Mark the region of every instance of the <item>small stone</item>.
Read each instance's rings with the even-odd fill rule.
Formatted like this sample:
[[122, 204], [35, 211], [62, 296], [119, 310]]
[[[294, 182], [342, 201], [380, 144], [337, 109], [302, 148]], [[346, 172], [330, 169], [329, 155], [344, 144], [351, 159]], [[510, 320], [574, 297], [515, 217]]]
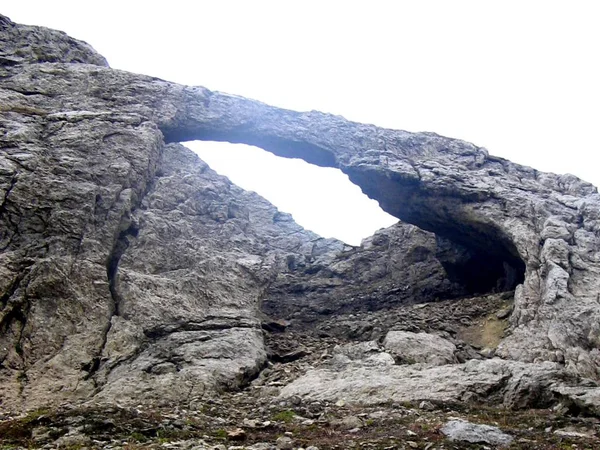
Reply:
[[435, 410], [435, 407], [431, 402], [427, 401], [423, 401], [419, 403], [419, 409], [430, 411]]
[[40, 444], [50, 440], [54, 440], [51, 437], [51, 429], [47, 427], [38, 427], [32, 430], [32, 440], [38, 444]]
[[293, 445], [293, 441], [290, 437], [286, 436], [280, 436], [276, 441], [276, 445], [277, 449], [282, 450], [292, 450], [294, 446]]
[[500, 320], [502, 320], [508, 318], [512, 312], [513, 308], [512, 307], [508, 307], [501, 310], [496, 313], [496, 318]]
[[441, 428], [441, 432], [445, 435], [452, 441], [460, 441], [480, 444], [483, 443], [499, 446], [500, 447], [509, 446], [513, 440], [513, 437], [501, 431], [499, 428], [487, 425], [474, 424], [463, 420], [451, 420]]
[[417, 442], [413, 441], [407, 441], [406, 443], [412, 448], [418, 448], [418, 446]]
[[247, 436], [245, 431], [244, 430], [240, 428], [236, 428], [227, 432], [227, 438], [232, 441], [241, 441], [245, 440]]
[[345, 400], [341, 399], [339, 400], [335, 403], [336, 406], [341, 407], [345, 406], [346, 403]]
[[341, 419], [333, 420], [331, 421], [332, 425], [340, 426], [346, 429], [362, 428], [363, 424], [361, 420], [356, 416], [348, 416]]
[[586, 438], [590, 438], [594, 437], [593, 431], [581, 430], [576, 429], [571, 427], [560, 429], [554, 430], [554, 434], [565, 437]]
[[252, 419], [244, 418], [243, 422], [243, 426], [247, 428], [256, 428], [258, 424], [258, 422], [257, 421]]

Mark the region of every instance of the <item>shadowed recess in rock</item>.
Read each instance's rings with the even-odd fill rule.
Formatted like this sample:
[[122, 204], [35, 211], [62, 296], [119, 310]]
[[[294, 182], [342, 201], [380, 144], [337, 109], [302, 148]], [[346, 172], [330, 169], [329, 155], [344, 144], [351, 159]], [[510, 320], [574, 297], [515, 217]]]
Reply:
[[480, 294], [492, 292], [502, 292], [514, 290], [516, 286], [524, 281], [525, 265], [519, 258], [506, 258], [501, 254], [490, 252], [483, 252], [461, 246], [450, 240], [436, 236], [437, 249], [436, 256], [445, 270], [449, 280], [463, 286], [467, 294]]
[[[437, 256], [449, 280], [457, 286], [461, 286], [460, 293], [455, 289], [449, 295], [444, 286], [443, 292], [432, 292], [427, 295], [427, 301], [436, 298], [451, 298], [466, 294], [476, 294], [514, 290], [525, 278], [525, 265], [511, 240], [492, 222], [479, 220], [464, 213], [471, 205], [485, 200], [474, 194], [476, 198], [461, 197], [449, 192], [442, 193], [432, 192], [422, 184], [421, 180], [412, 176], [400, 176], [377, 170], [372, 171], [364, 167], [357, 168], [340, 165], [326, 149], [306, 143], [297, 147], [294, 142], [268, 138], [257, 141], [252, 136], [244, 142], [260, 146], [264, 150], [285, 158], [300, 159], [311, 164], [315, 158], [320, 159], [313, 164], [339, 168], [349, 176], [349, 181], [359, 187], [368, 198], [377, 199], [385, 211], [391, 215], [416, 225], [439, 236]], [[234, 146], [239, 152], [231, 154], [229, 165], [234, 166], [236, 157], [243, 158], [244, 151], [255, 152], [256, 148], [238, 145], [230, 146], [219, 143], [198, 141], [192, 146], [205, 159], [210, 151], [227, 153]], [[277, 172], [286, 168], [282, 165], [255, 175], [260, 178], [278, 178], [282, 187], [293, 182], [291, 173], [289, 182]], [[224, 133], [218, 135], [208, 134], [210, 138], [233, 142], [242, 142], [243, 133], [233, 130], [230, 136]], [[329, 195], [332, 208], [343, 201], [344, 192], [338, 190], [335, 197], [326, 187], [318, 196]], [[314, 179], [311, 174], [309, 179], [296, 181], [303, 189], [302, 196], [298, 196], [297, 202], [310, 195], [310, 186]], [[294, 203], [280, 204], [276, 198], [256, 189], [280, 207], [293, 213]], [[296, 216], [300, 223], [322, 234], [327, 234]], [[243, 172], [254, 171], [255, 161], [248, 161]], [[359, 214], [356, 218], [350, 218], [348, 227], [356, 226], [352, 223], [364, 220]], [[348, 202], [347, 209], [359, 210], [361, 205], [353, 205]], [[329, 211], [322, 211], [320, 221], [326, 221]], [[378, 212], [378, 207], [361, 215]], [[198, 133], [195, 138], [205, 138], [204, 133]], [[274, 164], [281, 158], [271, 158]], [[323, 159], [315, 155], [329, 155]], [[270, 190], [277, 190], [273, 182]], [[247, 188], [254, 189], [254, 187], [240, 184]], [[453, 251], [446, 252], [449, 245]], [[414, 298], [415, 302], [425, 300]], [[331, 230], [333, 236], [336, 230]]]

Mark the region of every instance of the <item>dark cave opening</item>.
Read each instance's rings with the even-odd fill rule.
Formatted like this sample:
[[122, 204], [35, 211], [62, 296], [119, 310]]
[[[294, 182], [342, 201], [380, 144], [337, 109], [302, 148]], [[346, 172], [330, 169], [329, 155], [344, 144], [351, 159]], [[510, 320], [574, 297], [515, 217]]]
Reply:
[[479, 254], [475, 254], [469, 259], [458, 264], [447, 263], [443, 264], [450, 280], [459, 283], [465, 287], [468, 294], [483, 294], [491, 292], [501, 292], [514, 290], [516, 286], [524, 281], [524, 273], [525, 267], [515, 267], [503, 260], [489, 255]]
[[514, 290], [516, 286], [524, 281], [525, 273], [525, 265], [522, 260], [505, 251], [500, 245], [495, 251], [487, 251], [479, 249], [471, 249], [437, 236], [438, 251], [436, 256], [444, 268], [450, 281], [457, 283], [464, 287], [467, 294], [483, 294], [493, 292], [502, 292]]

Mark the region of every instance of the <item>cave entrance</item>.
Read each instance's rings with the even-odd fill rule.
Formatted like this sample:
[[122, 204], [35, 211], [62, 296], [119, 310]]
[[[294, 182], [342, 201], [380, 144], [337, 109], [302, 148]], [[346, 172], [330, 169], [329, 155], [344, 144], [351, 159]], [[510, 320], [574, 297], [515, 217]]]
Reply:
[[437, 246], [437, 258], [445, 269], [449, 280], [463, 286], [467, 294], [477, 295], [492, 292], [502, 292], [515, 290], [516, 286], [524, 281], [525, 265], [521, 259], [508, 255], [502, 251], [484, 251], [468, 248], [440, 236], [436, 236]]

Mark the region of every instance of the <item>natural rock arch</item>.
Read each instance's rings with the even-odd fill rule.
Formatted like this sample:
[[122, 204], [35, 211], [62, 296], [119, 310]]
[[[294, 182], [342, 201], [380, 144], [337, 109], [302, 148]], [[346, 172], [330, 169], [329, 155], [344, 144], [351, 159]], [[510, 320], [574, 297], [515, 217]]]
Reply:
[[[528, 361], [540, 359], [567, 363], [568, 369], [590, 376], [598, 376], [600, 334], [598, 297], [600, 292], [599, 213], [599, 197], [595, 187], [571, 175], [548, 174], [492, 156], [484, 149], [460, 140], [447, 138], [431, 133], [410, 133], [350, 122], [340, 117], [312, 111], [302, 113], [279, 109], [254, 101], [197, 87], [181, 89], [169, 115], [161, 117], [158, 122], [167, 142], [195, 139], [225, 141], [255, 145], [280, 156], [300, 158], [314, 164], [339, 168], [370, 197], [377, 200], [385, 211], [407, 222], [436, 233], [507, 264], [517, 280], [524, 282], [517, 288], [511, 334], [500, 347], [499, 353], [505, 357]], [[524, 281], [517, 275], [523, 270], [525, 274]]]
[[[270, 277], [277, 273], [281, 255], [270, 245], [273, 237], [291, 248], [314, 247], [318, 238], [306, 232], [265, 202], [232, 186], [179, 146], [171, 143], [193, 139], [230, 141], [256, 145], [281, 156], [301, 158], [316, 165], [338, 167], [390, 214], [449, 238], [520, 271], [525, 264], [525, 278], [516, 291], [511, 333], [498, 348], [502, 357], [523, 361], [553, 360], [580, 374], [597, 378], [600, 356], [600, 200], [595, 187], [572, 176], [547, 174], [491, 156], [481, 147], [428, 133], [410, 133], [350, 122], [340, 117], [314, 112], [299, 113], [271, 107], [252, 100], [107, 68], [105, 61], [88, 46], [55, 31], [34, 27], [21, 27], [0, 16], [0, 32], [5, 35], [0, 82], [0, 146], [2, 310], [0, 320], [0, 391], [6, 405], [40, 405], [49, 398], [58, 401], [107, 394], [110, 399], [130, 395], [136, 405], [141, 380], [148, 384], [155, 399], [203, 389], [195, 380], [214, 381], [202, 365], [212, 337], [219, 337], [225, 357], [215, 360], [226, 379], [232, 382], [257, 370], [266, 358], [254, 302]], [[232, 242], [236, 226], [254, 226], [261, 239]], [[160, 239], [178, 223], [166, 246]], [[191, 347], [191, 363], [178, 353]], [[253, 224], [247, 210], [259, 210]], [[228, 358], [238, 351], [235, 368]], [[121, 252], [139, 231], [132, 246]], [[216, 286], [204, 290], [206, 280]]]

